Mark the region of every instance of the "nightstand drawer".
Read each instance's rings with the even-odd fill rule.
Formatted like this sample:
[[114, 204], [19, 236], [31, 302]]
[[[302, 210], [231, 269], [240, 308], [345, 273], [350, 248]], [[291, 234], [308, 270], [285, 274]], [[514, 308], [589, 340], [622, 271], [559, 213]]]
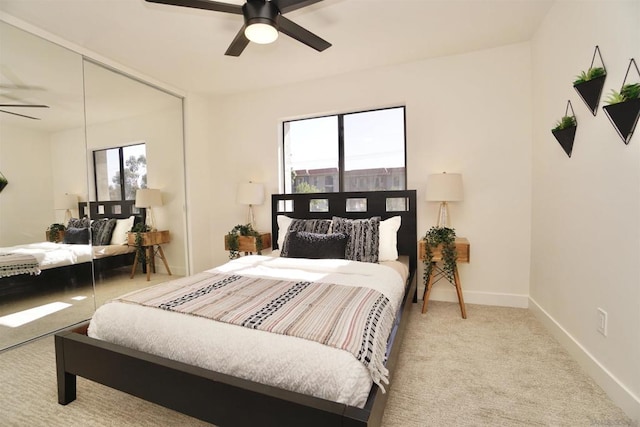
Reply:
[[[163, 244], [170, 242], [170, 234], [168, 230], [164, 230], [162, 231], [155, 231], [145, 232], [141, 233], [142, 239], [142, 246], [149, 246]], [[135, 246], [136, 244], [136, 232], [128, 232], [128, 245]]]
[[[252, 236], [238, 236], [238, 252], [257, 252], [256, 243], [256, 237]], [[270, 250], [272, 245], [271, 238], [271, 233], [260, 233], [260, 238], [262, 241], [262, 250]], [[225, 236], [225, 249], [227, 252], [230, 248], [228, 243], [227, 236]]]
[[[470, 246], [469, 242], [467, 238], [460, 237], [456, 237], [455, 242], [457, 254], [457, 262], [464, 263], [470, 263]], [[426, 251], [425, 244], [424, 240], [420, 240], [419, 245], [419, 259], [424, 260], [426, 255]], [[433, 261], [442, 261], [441, 245], [440, 245], [433, 250]]]

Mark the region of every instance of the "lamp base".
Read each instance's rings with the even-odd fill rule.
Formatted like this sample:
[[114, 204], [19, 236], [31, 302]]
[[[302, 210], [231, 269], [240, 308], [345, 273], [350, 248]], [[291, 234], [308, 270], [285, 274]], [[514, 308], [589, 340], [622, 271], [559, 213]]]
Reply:
[[439, 208], [437, 226], [438, 228], [449, 227], [449, 221], [448, 206], [447, 202], [442, 201]]
[[247, 224], [250, 225], [255, 231], [255, 221], [254, 216], [253, 209], [252, 205], [249, 205], [248, 213], [247, 218]]

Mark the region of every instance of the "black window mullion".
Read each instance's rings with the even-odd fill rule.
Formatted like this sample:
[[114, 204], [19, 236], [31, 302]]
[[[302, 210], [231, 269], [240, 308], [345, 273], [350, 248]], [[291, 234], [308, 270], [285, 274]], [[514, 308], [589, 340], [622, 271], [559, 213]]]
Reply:
[[339, 192], [343, 192], [345, 184], [344, 181], [345, 176], [344, 173], [345, 162], [344, 153], [344, 115], [341, 114], [337, 116], [338, 120], [338, 176]]
[[120, 200], [126, 200], [125, 197], [125, 189], [124, 168], [124, 160], [123, 147], [120, 147], [118, 151], [119, 151], [119, 159], [120, 173], [120, 177], [121, 195]]

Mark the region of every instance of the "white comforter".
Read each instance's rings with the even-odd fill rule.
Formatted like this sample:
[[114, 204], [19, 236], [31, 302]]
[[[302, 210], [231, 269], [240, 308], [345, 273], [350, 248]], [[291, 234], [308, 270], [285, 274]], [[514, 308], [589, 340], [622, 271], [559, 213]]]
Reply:
[[[372, 382], [368, 369], [348, 352], [303, 339], [270, 333], [159, 309], [117, 302], [109, 302], [98, 309], [94, 315], [88, 331], [89, 336], [245, 379], [362, 408], [366, 401]], [[400, 305], [404, 290], [403, 280], [397, 271], [384, 265], [337, 260], [314, 260], [257, 256], [247, 256], [227, 263], [210, 271], [231, 272], [251, 276], [314, 280], [352, 286], [363, 286], [378, 290], [388, 297], [395, 311]]]
[[90, 245], [72, 244], [66, 244], [47, 242], [36, 243], [0, 248], [0, 252], [7, 253], [15, 253], [33, 255], [37, 260], [41, 270], [92, 261], [92, 250]]

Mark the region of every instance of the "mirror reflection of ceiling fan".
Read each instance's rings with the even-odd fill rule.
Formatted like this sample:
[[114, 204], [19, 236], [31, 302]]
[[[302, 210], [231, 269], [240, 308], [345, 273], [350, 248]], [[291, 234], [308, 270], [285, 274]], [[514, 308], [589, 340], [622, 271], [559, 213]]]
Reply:
[[0, 113], [3, 113], [30, 119], [35, 120], [40, 120], [40, 118], [31, 116], [26, 114], [22, 114], [14, 111], [9, 111], [4, 108], [18, 109], [27, 108], [49, 108], [49, 106], [42, 104], [33, 104], [25, 102], [14, 96], [10, 95], [11, 92], [18, 90], [33, 91], [44, 90], [43, 88], [36, 86], [32, 86], [21, 84], [0, 84], [0, 96], [16, 102], [4, 103], [0, 102]]
[[210, 0], [145, 0], [149, 2], [200, 9], [242, 15], [244, 19], [244, 24], [224, 54], [230, 56], [239, 56], [250, 42], [262, 44], [270, 43], [276, 40], [280, 32], [318, 51], [323, 51], [332, 45], [328, 42], [281, 15], [317, 3], [321, 0], [246, 0], [244, 5], [231, 4]]
[[41, 104], [10, 104], [0, 103], [0, 113], [4, 113], [8, 114], [22, 117], [35, 120], [40, 120], [40, 118], [35, 117], [24, 114], [19, 113], [6, 110], [2, 108], [49, 108], [49, 106]]

